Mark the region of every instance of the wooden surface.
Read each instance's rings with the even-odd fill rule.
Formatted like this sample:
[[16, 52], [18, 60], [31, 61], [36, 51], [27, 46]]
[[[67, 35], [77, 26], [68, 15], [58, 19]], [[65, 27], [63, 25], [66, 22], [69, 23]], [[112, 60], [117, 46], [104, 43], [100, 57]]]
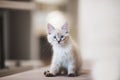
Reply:
[[83, 74], [77, 77], [70, 77], [64, 76], [50, 77], [45, 77], [43, 74], [44, 71], [48, 69], [46, 68], [39, 68], [41, 69], [36, 69], [24, 72], [12, 75], [4, 77], [1, 77], [0, 80], [91, 80], [90, 74]]
[[14, 67], [10, 68], [10, 67], [0, 70], [0, 77], [6, 76], [18, 73], [30, 70], [34, 69], [33, 68], [32, 66], [27, 66], [23, 67]]
[[24, 10], [33, 10], [37, 7], [36, 6], [34, 2], [27, 2], [13, 1], [4, 1], [0, 0], [0, 8], [5, 9], [11, 9]]

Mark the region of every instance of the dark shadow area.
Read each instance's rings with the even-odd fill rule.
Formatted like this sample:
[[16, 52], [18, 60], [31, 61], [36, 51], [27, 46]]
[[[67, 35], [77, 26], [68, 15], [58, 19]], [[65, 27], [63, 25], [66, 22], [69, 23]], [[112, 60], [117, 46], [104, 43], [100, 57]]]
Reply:
[[52, 52], [52, 47], [48, 42], [46, 35], [42, 35], [42, 37], [41, 35], [39, 39], [40, 43], [40, 60], [47, 64], [51, 64], [50, 63], [52, 57], [52, 54], [53, 50]]

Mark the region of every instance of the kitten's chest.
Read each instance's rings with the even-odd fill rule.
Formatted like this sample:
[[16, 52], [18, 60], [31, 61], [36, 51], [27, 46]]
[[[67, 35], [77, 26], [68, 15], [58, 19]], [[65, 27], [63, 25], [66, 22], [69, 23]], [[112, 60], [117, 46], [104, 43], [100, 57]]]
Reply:
[[69, 47], [55, 47], [54, 50], [54, 58], [58, 61], [63, 63], [64, 62], [68, 62], [72, 57], [72, 49], [69, 45]]
[[61, 56], [71, 54], [71, 50], [72, 50], [71, 46], [67, 46], [69, 47], [55, 47], [53, 48], [54, 54], [56, 54], [60, 56], [61, 54]]

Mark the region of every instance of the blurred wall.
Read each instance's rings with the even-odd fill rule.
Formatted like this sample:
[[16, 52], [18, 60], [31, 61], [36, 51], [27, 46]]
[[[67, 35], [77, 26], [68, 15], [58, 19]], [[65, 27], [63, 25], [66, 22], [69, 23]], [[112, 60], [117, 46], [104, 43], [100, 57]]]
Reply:
[[79, 7], [78, 9], [79, 13], [79, 17], [78, 21], [79, 25], [79, 31], [80, 39], [79, 37], [80, 42], [80, 46], [82, 55], [84, 59], [89, 59], [94, 61], [95, 63], [93, 67], [92, 75], [95, 80], [118, 80], [119, 76], [120, 76], [118, 70], [119, 72], [119, 68], [120, 48], [120, 0], [79, 0]]
[[19, 60], [23, 60], [30, 59], [30, 32], [31, 24], [30, 26], [31, 22], [31, 16], [29, 11], [22, 11], [16, 10], [12, 10], [10, 11], [9, 12], [9, 35], [8, 33], [9, 37], [9, 59], [16, 60], [16, 59]]

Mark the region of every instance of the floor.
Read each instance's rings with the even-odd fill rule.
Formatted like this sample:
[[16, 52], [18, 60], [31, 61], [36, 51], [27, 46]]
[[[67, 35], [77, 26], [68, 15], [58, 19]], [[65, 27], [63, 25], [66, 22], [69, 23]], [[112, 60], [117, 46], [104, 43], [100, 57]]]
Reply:
[[34, 68], [31, 66], [24, 66], [22, 67], [7, 67], [4, 69], [0, 69], [0, 77], [2, 77], [15, 74], [18, 73], [24, 72], [27, 71], [32, 70]]
[[83, 74], [77, 77], [70, 77], [64, 76], [50, 77], [45, 77], [43, 73], [46, 69], [47, 71], [48, 66], [47, 68], [44, 68], [36, 69], [24, 72], [19, 73], [12, 75], [7, 76], [5, 77], [1, 77], [0, 80], [92, 80], [90, 76], [90, 74]]

